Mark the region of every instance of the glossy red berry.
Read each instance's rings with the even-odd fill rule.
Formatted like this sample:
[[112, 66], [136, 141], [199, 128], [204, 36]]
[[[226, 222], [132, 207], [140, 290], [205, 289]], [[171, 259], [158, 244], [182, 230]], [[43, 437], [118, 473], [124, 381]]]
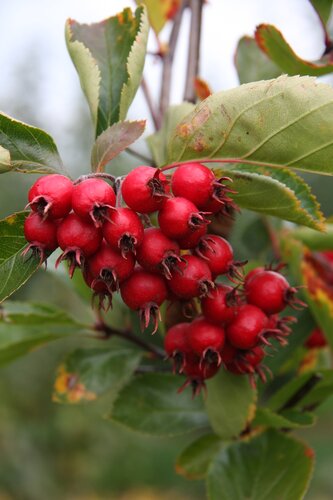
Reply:
[[253, 269], [247, 273], [244, 279], [244, 285], [246, 285], [252, 278], [253, 277], [257, 274], [261, 272], [266, 270], [265, 267], [261, 266]]
[[203, 224], [205, 225], [201, 225], [196, 229], [195, 229], [188, 233], [183, 237], [182, 238], [178, 238], [177, 241], [181, 249], [187, 250], [188, 249], [193, 249], [198, 245], [200, 241], [202, 236], [206, 235], [207, 231], [207, 225]]
[[309, 337], [305, 343], [304, 345], [309, 349], [320, 348], [327, 346], [327, 341], [322, 330], [318, 327], [317, 327], [312, 330], [312, 331]]
[[221, 358], [220, 351], [222, 350], [225, 340], [225, 333], [223, 328], [212, 323], [203, 317], [199, 317], [190, 323], [187, 334], [188, 345], [193, 353], [200, 357], [201, 362], [220, 365], [221, 363]]
[[215, 289], [210, 292], [208, 296], [204, 297], [201, 301], [202, 311], [203, 315], [210, 321], [220, 325], [230, 323], [235, 317], [237, 309], [235, 306], [237, 303], [237, 296], [235, 291], [232, 287], [221, 284], [218, 284]]
[[181, 261], [179, 245], [174, 241], [169, 238], [158, 228], [149, 228], [144, 230], [144, 235], [142, 243], [137, 252], [137, 259], [140, 265], [145, 269], [151, 271], [161, 272], [167, 279], [171, 279], [171, 271], [178, 267], [178, 266]]
[[22, 255], [26, 255], [31, 250], [36, 256], [40, 258], [40, 262], [44, 261], [48, 253], [53, 252], [58, 247], [57, 236], [57, 225], [53, 220], [47, 219], [44, 220], [42, 216], [35, 212], [29, 215], [25, 220], [24, 225], [24, 235], [29, 244], [22, 253]]
[[53, 174], [41, 177], [36, 181], [30, 189], [28, 195], [29, 205], [33, 211], [38, 212], [43, 218], [47, 217], [54, 220], [65, 217], [70, 211], [72, 207], [72, 199], [73, 183], [68, 177], [57, 174]]
[[251, 349], [257, 345], [261, 340], [268, 323], [268, 318], [261, 309], [253, 305], [247, 304], [239, 306], [235, 319], [226, 327], [226, 333], [228, 341], [235, 347], [239, 349]]
[[129, 277], [133, 272], [135, 264], [135, 259], [132, 253], [127, 253], [126, 257], [124, 257], [116, 250], [112, 248], [106, 243], [102, 243], [102, 244], [96, 253], [87, 259], [86, 264], [90, 273], [94, 279], [92, 286], [96, 283], [101, 282], [105, 284], [109, 292], [115, 291], [119, 286], [119, 284]]
[[109, 208], [114, 207], [116, 200], [116, 196], [112, 187], [107, 182], [102, 179], [94, 178], [89, 178], [74, 186], [72, 197], [72, 206], [75, 213], [81, 218], [86, 221], [91, 221], [98, 227], [102, 226], [104, 221], [108, 216]]
[[208, 234], [209, 235], [203, 236], [195, 250], [196, 254], [205, 260], [211, 271], [213, 278], [223, 274], [232, 273], [234, 268], [233, 253], [233, 249], [229, 242], [220, 236]]
[[118, 250], [125, 256], [129, 252], [135, 253], [137, 248], [140, 246], [143, 240], [144, 230], [141, 220], [137, 214], [132, 209], [126, 208], [119, 208], [109, 211], [109, 220], [103, 224], [103, 233], [104, 237], [109, 244], [109, 245]]
[[209, 222], [204, 213], [200, 212], [196, 206], [190, 201], [185, 198], [179, 197], [167, 199], [160, 211], [159, 210], [158, 221], [161, 229], [165, 235], [172, 239], [176, 239], [184, 238], [193, 231], [198, 229], [201, 226], [206, 226]]
[[179, 298], [187, 300], [197, 297], [205, 297], [215, 286], [212, 280], [211, 272], [206, 262], [198, 257], [191, 255], [184, 255], [182, 262], [179, 262], [178, 269], [173, 271], [171, 278], [168, 282], [171, 291]]
[[159, 210], [162, 206], [170, 190], [166, 176], [159, 170], [149, 166], [139, 166], [130, 172], [125, 178], [122, 183], [121, 190], [123, 198], [127, 205], [136, 212], [147, 214]]
[[57, 260], [56, 266], [58, 266], [61, 261], [67, 259], [70, 264], [69, 273], [72, 278], [76, 266], [80, 268], [83, 263], [84, 259], [94, 254], [100, 246], [102, 239], [102, 233], [100, 229], [95, 227], [93, 223], [82, 220], [79, 216], [73, 213], [64, 218], [58, 227], [57, 234], [58, 243], [63, 252]]
[[249, 303], [261, 308], [265, 313], [269, 315], [281, 312], [288, 304], [292, 305], [296, 303], [302, 305], [301, 301], [295, 297], [297, 290], [291, 287], [285, 277], [274, 271], [267, 270], [256, 274], [246, 282], [245, 287], [246, 298]]
[[130, 277], [120, 285], [120, 290], [122, 298], [125, 303], [130, 309], [139, 311], [142, 327], [143, 328], [148, 328], [151, 317], [154, 325], [153, 333], [156, 333], [158, 320], [160, 319], [159, 306], [166, 300], [168, 293], [166, 285], [163, 277], [159, 275], [137, 268], [134, 271]]
[[199, 356], [186, 356], [183, 368], [183, 373], [187, 375], [187, 379], [177, 392], [181, 393], [187, 386], [191, 385], [193, 397], [200, 394], [202, 388], [206, 391], [205, 380], [213, 377], [219, 370], [220, 366], [216, 364], [201, 363]]
[[175, 325], [168, 329], [165, 336], [164, 341], [164, 347], [168, 357], [172, 358], [174, 362], [174, 370], [181, 373], [184, 365], [185, 360], [185, 356], [189, 353], [189, 348], [187, 340], [187, 335], [189, 327], [189, 323], [182, 322]]
[[83, 277], [85, 281], [89, 288], [93, 291], [92, 302], [92, 306], [94, 306], [95, 300], [98, 297], [98, 308], [107, 311], [112, 307], [112, 291], [109, 290], [105, 282], [103, 281], [96, 280], [94, 276], [90, 272], [86, 266], [84, 266], [83, 271]]

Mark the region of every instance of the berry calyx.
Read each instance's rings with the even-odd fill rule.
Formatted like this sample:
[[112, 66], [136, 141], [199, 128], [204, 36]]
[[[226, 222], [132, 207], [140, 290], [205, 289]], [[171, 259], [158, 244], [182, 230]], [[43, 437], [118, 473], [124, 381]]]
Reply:
[[173, 359], [174, 365], [174, 371], [181, 373], [183, 369], [185, 361], [186, 356], [190, 351], [187, 340], [187, 335], [189, 327], [189, 323], [181, 322], [171, 327], [166, 333], [164, 340], [164, 347], [168, 357]]
[[128, 253], [125, 257], [105, 243], [103, 243], [97, 252], [86, 260], [86, 264], [90, 273], [93, 278], [92, 287], [96, 284], [100, 282], [105, 284], [110, 294], [119, 288], [119, 284], [129, 277], [133, 272], [135, 264], [135, 260], [132, 253]]
[[188, 329], [187, 336], [187, 341], [190, 348], [193, 353], [200, 357], [200, 362], [204, 364], [204, 366], [212, 364], [220, 365], [222, 360], [220, 353], [223, 347], [225, 340], [225, 331], [220, 327], [210, 322], [205, 318], [201, 316], [192, 321]]
[[223, 274], [228, 274], [231, 279], [236, 277], [240, 279], [243, 278], [238, 268], [243, 264], [241, 263], [234, 262], [233, 257], [233, 249], [229, 242], [220, 236], [208, 234], [201, 238], [199, 243], [195, 250], [196, 254], [206, 261], [211, 271], [214, 278]]
[[233, 288], [222, 284], [218, 284], [215, 289], [210, 292], [208, 296], [204, 297], [201, 301], [202, 311], [203, 315], [212, 322], [218, 324], [218, 325], [230, 323], [235, 318], [237, 307], [235, 307], [238, 303], [237, 291]]
[[109, 211], [109, 220], [104, 223], [103, 228], [103, 234], [106, 241], [114, 248], [120, 251], [124, 258], [129, 252], [136, 253], [136, 249], [141, 245], [143, 239], [144, 233], [143, 225], [138, 215], [132, 209], [126, 208], [118, 208]]
[[205, 380], [213, 377], [218, 372], [220, 367], [215, 364], [208, 364], [204, 366], [200, 361], [200, 358], [197, 356], [187, 356], [184, 363], [183, 372], [187, 377], [187, 379], [183, 385], [178, 389], [178, 393], [180, 393], [190, 384], [192, 388], [192, 397], [198, 396], [203, 388], [206, 393]]
[[89, 288], [93, 291], [92, 300], [92, 307], [94, 307], [95, 299], [98, 298], [98, 309], [103, 309], [106, 313], [112, 306], [112, 291], [109, 290], [105, 282], [96, 280], [89, 271], [85, 265], [83, 271], [83, 276], [85, 281]]
[[142, 329], [147, 328], [151, 320], [152, 320], [154, 327], [152, 334], [156, 332], [160, 317], [159, 306], [166, 300], [168, 293], [166, 285], [162, 276], [138, 268], [134, 270], [130, 277], [120, 285], [121, 298], [130, 309], [139, 311]]
[[210, 221], [206, 218], [207, 213], [200, 212], [196, 206], [190, 201], [182, 197], [176, 197], [174, 198], [168, 198], [159, 212], [158, 219], [159, 225], [164, 234], [170, 238], [178, 240], [185, 237], [193, 231], [197, 230], [201, 226], [206, 226]]
[[102, 231], [92, 223], [81, 219], [77, 214], [71, 213], [64, 218], [58, 227], [57, 234], [58, 243], [63, 252], [56, 261], [56, 267], [64, 260], [69, 260], [69, 275], [72, 277], [76, 267], [80, 267], [84, 264], [84, 259], [94, 254], [100, 246], [102, 239]]
[[148, 214], [160, 209], [168, 196], [170, 190], [168, 182], [164, 174], [159, 170], [155, 168], [147, 166], [139, 166], [130, 172], [123, 181], [121, 187], [121, 193], [126, 204], [134, 211], [144, 214]]
[[236, 348], [245, 350], [254, 348], [261, 340], [268, 323], [268, 319], [264, 312], [256, 306], [247, 304], [238, 307], [236, 316], [232, 322], [227, 326], [226, 333], [228, 341]]
[[24, 226], [24, 235], [29, 244], [22, 253], [23, 257], [31, 250], [33, 255], [40, 259], [40, 264], [44, 261], [48, 254], [54, 251], [58, 247], [57, 236], [57, 226], [55, 222], [49, 219], [45, 219], [37, 212], [33, 212], [25, 219]]
[[306, 306], [301, 300], [296, 297], [297, 289], [293, 287], [291, 287], [285, 277], [274, 271], [265, 270], [255, 274], [252, 278], [247, 281], [244, 288], [248, 304], [249, 303], [255, 305], [263, 310], [268, 315], [279, 313], [288, 305], [297, 309], [300, 306]]
[[72, 200], [72, 206], [75, 213], [84, 220], [93, 222], [96, 227], [101, 227], [105, 219], [108, 219], [109, 209], [115, 205], [116, 200], [116, 196], [112, 187], [105, 180], [94, 178], [89, 178], [75, 185], [73, 189]]
[[196, 229], [195, 229], [188, 233], [183, 237], [182, 238], [178, 238], [177, 241], [181, 249], [185, 250], [189, 249], [193, 249], [198, 245], [200, 241], [202, 236], [206, 235], [207, 231], [207, 225], [201, 225]]
[[176, 271], [173, 271], [172, 275], [168, 283], [171, 291], [179, 298], [188, 300], [197, 297], [202, 297], [206, 296], [215, 288], [215, 284], [213, 282], [211, 272], [205, 261], [196, 256], [190, 255], [182, 255], [182, 262], [180, 262]]
[[28, 196], [29, 205], [34, 212], [36, 212], [44, 218], [49, 218], [53, 220], [65, 217], [70, 211], [72, 207], [72, 199], [73, 183], [68, 177], [58, 174], [53, 174], [41, 177], [30, 188]]
[[144, 230], [144, 235], [141, 246], [137, 249], [137, 259], [140, 265], [145, 269], [151, 271], [157, 271], [162, 273], [167, 279], [171, 279], [171, 272], [179, 267], [179, 263], [183, 260], [180, 256], [180, 252], [179, 245], [174, 241], [169, 238], [158, 228], [149, 228]]

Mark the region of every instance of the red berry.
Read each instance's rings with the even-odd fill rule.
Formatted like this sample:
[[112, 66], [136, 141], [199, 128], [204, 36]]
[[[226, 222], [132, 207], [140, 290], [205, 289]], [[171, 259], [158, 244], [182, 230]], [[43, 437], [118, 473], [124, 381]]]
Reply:
[[221, 364], [221, 359], [220, 352], [223, 347], [225, 340], [225, 334], [223, 328], [220, 327], [210, 322], [205, 317], [197, 317], [190, 325], [188, 329], [187, 336], [188, 345], [193, 353], [199, 356], [201, 361], [210, 364]]
[[247, 273], [244, 279], [244, 285], [246, 285], [252, 278], [253, 277], [257, 274], [261, 272], [266, 270], [265, 267], [260, 266], [253, 269]]
[[201, 226], [205, 226], [210, 222], [205, 218], [205, 214], [199, 211], [197, 207], [190, 201], [185, 198], [180, 197], [168, 198], [159, 212], [158, 219], [160, 227], [164, 234], [170, 238], [175, 239], [186, 238], [192, 231], [196, 230]]
[[327, 342], [323, 332], [319, 327], [315, 327], [312, 331], [309, 337], [305, 343], [304, 345], [309, 349], [325, 347], [327, 344]]
[[53, 252], [58, 247], [57, 236], [57, 226], [55, 222], [49, 219], [43, 220], [43, 217], [37, 213], [32, 213], [25, 219], [24, 226], [24, 235], [29, 244], [21, 255], [25, 255], [29, 252], [30, 248], [36, 256], [40, 258], [40, 262], [43, 262], [48, 252]]
[[187, 357], [185, 361], [184, 368], [184, 373], [190, 378], [192, 382], [196, 382], [200, 387], [193, 387], [194, 391], [194, 395], [198, 394], [202, 386], [202, 382], [206, 379], [212, 378], [219, 370], [219, 366], [216, 364], [206, 364], [200, 363], [200, 359], [195, 357]]
[[154, 325], [153, 333], [155, 333], [157, 329], [157, 322], [160, 318], [159, 311], [159, 306], [166, 300], [168, 292], [165, 282], [162, 276], [138, 268], [134, 270], [133, 274], [125, 281], [120, 286], [120, 290], [122, 298], [125, 303], [130, 309], [139, 311], [141, 320], [142, 328], [147, 328], [152, 317]]
[[93, 178], [89, 178], [74, 186], [72, 197], [72, 204], [74, 212], [82, 219], [88, 221], [92, 221], [97, 227], [101, 226], [107, 216], [108, 216], [109, 208], [115, 206], [116, 198], [113, 188], [108, 183], [101, 179]]
[[274, 271], [261, 271], [248, 280], [245, 285], [245, 291], [248, 303], [255, 305], [263, 310], [267, 314], [269, 315], [277, 313], [281, 311], [290, 303], [297, 301], [294, 296], [296, 292], [296, 288], [291, 288], [285, 277]]
[[118, 250], [125, 256], [129, 252], [135, 252], [138, 246], [140, 246], [142, 242], [144, 234], [144, 230], [143, 225], [138, 215], [132, 210], [128, 208], [117, 208], [109, 212], [109, 221], [105, 222], [103, 226], [103, 233], [104, 237], [109, 244], [109, 245]]
[[98, 297], [98, 308], [107, 311], [112, 307], [112, 292], [108, 288], [105, 282], [101, 281], [95, 279], [89, 271], [87, 267], [88, 266], [84, 266], [83, 271], [83, 277], [85, 281], [89, 288], [94, 292], [92, 299], [92, 305], [94, 305], [95, 298]]
[[128, 206], [137, 212], [147, 214], [159, 210], [162, 206], [170, 189], [166, 178], [160, 170], [149, 166], [139, 166], [130, 172], [125, 178], [122, 184], [121, 189], [122, 195], [124, 200]]
[[215, 286], [212, 280], [211, 272], [206, 262], [198, 257], [191, 255], [184, 255], [182, 262], [179, 263], [177, 270], [173, 271], [171, 278], [168, 283], [171, 290], [176, 296], [182, 299], [189, 299], [206, 296]]
[[229, 242], [220, 236], [209, 234], [203, 237], [202, 237], [195, 251], [198, 255], [206, 261], [212, 273], [213, 278], [218, 276], [218, 275], [230, 273], [233, 269], [233, 249]]
[[142, 243], [137, 252], [137, 259], [140, 265], [145, 269], [151, 271], [157, 271], [162, 272], [169, 280], [171, 277], [171, 271], [177, 267], [181, 261], [180, 252], [178, 244], [174, 241], [165, 236], [161, 230], [157, 228], [149, 228], [144, 231], [144, 235]]
[[221, 359], [223, 364], [227, 367], [235, 358], [237, 354], [238, 350], [228, 342], [226, 338], [224, 346], [221, 352]]
[[195, 229], [193, 230], [182, 238], [178, 238], [177, 241], [181, 249], [193, 249], [199, 244], [201, 237], [205, 235], [207, 232], [207, 227], [206, 225], [202, 225]]
[[205, 317], [215, 324], [230, 323], [234, 319], [237, 309], [235, 306], [237, 299], [233, 288], [219, 283], [215, 289], [211, 291], [209, 295], [205, 297], [201, 300], [202, 311]]
[[173, 358], [175, 371], [182, 373], [185, 357], [189, 352], [189, 347], [187, 341], [187, 334], [189, 326], [189, 323], [182, 322], [175, 325], [170, 328], [166, 333], [164, 340], [164, 347], [168, 357]]
[[28, 194], [29, 204], [33, 211], [37, 212], [45, 218], [46, 217], [53, 219], [53, 220], [65, 217], [69, 213], [71, 209], [73, 185], [71, 180], [65, 176], [57, 174], [54, 174], [41, 177], [36, 181], [30, 189]]
[[77, 215], [75, 213], [71, 213], [58, 225], [57, 235], [58, 243], [63, 252], [57, 260], [56, 267], [63, 260], [68, 259], [70, 263], [69, 273], [72, 278], [76, 266], [82, 266], [84, 259], [94, 254], [100, 246], [102, 239], [102, 233], [100, 229], [95, 227], [94, 224], [83, 220]]
[[135, 264], [135, 260], [132, 253], [127, 253], [126, 257], [124, 257], [118, 252], [105, 243], [102, 243], [98, 251], [87, 260], [87, 266], [91, 275], [94, 279], [92, 285], [99, 282], [104, 283], [110, 293], [118, 288], [119, 284], [129, 277], [133, 272]]
[[235, 347], [241, 349], [250, 349], [256, 346], [261, 340], [261, 336], [264, 332], [268, 322], [268, 318], [261, 309], [253, 305], [246, 304], [246, 305], [239, 306], [235, 319], [227, 326], [226, 333], [228, 341]]

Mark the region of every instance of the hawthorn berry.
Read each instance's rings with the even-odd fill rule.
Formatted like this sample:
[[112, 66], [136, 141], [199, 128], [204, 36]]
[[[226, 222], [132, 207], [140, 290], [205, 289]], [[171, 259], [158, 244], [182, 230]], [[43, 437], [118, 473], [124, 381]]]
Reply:
[[234, 318], [236, 314], [237, 308], [236, 306], [238, 301], [237, 295], [235, 289], [229, 286], [221, 284], [218, 284], [215, 289], [210, 292], [209, 295], [201, 299], [202, 314], [212, 322], [220, 325], [230, 323]]
[[229, 274], [230, 277], [239, 276], [239, 272], [237, 268], [240, 264], [233, 261], [233, 249], [229, 242], [220, 236], [208, 234], [201, 238], [198, 245], [195, 250], [196, 254], [205, 260], [211, 271], [214, 278], [223, 274]]
[[148, 214], [160, 209], [164, 203], [166, 198], [169, 194], [170, 188], [167, 180], [164, 174], [158, 169], [148, 166], [139, 166], [127, 174], [121, 185], [121, 190], [122, 196], [126, 204], [134, 211], [144, 214]]
[[178, 240], [178, 239], [187, 237], [192, 231], [196, 230], [201, 226], [206, 226], [209, 222], [205, 213], [199, 211], [197, 207], [190, 201], [182, 197], [177, 197], [173, 198], [168, 198], [159, 212], [158, 217], [159, 225], [164, 234], [170, 238]]
[[120, 251], [124, 257], [130, 252], [135, 253], [137, 248], [141, 245], [144, 234], [144, 229], [140, 218], [134, 211], [128, 208], [127, 207], [110, 210], [109, 215], [109, 220], [104, 223], [103, 228], [103, 234], [106, 241], [114, 248]]
[[56, 268], [62, 260], [68, 260], [70, 265], [69, 270], [70, 277], [72, 277], [76, 267], [81, 267], [84, 261], [84, 259], [94, 254], [98, 249], [102, 241], [102, 231], [92, 223], [81, 219], [77, 214], [71, 213], [60, 222], [57, 231], [57, 237], [58, 243], [63, 252], [56, 261]]
[[169, 238], [158, 228], [149, 228], [144, 230], [144, 235], [142, 243], [137, 252], [137, 259], [140, 265], [145, 269], [151, 271], [160, 271], [167, 279], [171, 279], [171, 271], [178, 268], [177, 267], [181, 261], [179, 245], [174, 241]]
[[180, 373], [182, 372], [185, 361], [186, 354], [189, 354], [190, 350], [187, 339], [187, 335], [189, 327], [189, 323], [182, 322], [175, 325], [168, 329], [165, 336], [164, 341], [164, 347], [168, 357], [173, 359], [174, 363], [174, 370]]
[[48, 253], [53, 252], [58, 247], [57, 234], [57, 226], [55, 222], [49, 218], [44, 220], [44, 218], [37, 212], [33, 212], [25, 219], [24, 226], [24, 235], [29, 244], [22, 253], [22, 255], [26, 255], [31, 250], [36, 256], [40, 258], [40, 264], [44, 261]]
[[219, 366], [221, 363], [221, 358], [220, 351], [222, 350], [225, 340], [225, 333], [223, 328], [212, 323], [202, 316], [199, 316], [193, 321], [189, 325], [187, 333], [187, 341], [190, 348], [193, 353], [200, 357], [200, 362], [207, 364], [216, 364]]
[[74, 185], [72, 197], [72, 206], [75, 213], [82, 219], [86, 221], [92, 221], [96, 227], [101, 227], [105, 219], [108, 218], [109, 209], [115, 205], [116, 200], [116, 196], [112, 187], [107, 182], [102, 179], [94, 178], [88, 178], [79, 183]]
[[227, 340], [235, 347], [239, 349], [250, 349], [256, 346], [261, 341], [268, 323], [268, 319], [264, 312], [256, 306], [248, 304], [245, 304], [238, 307], [236, 316], [226, 329]]
[[215, 285], [212, 280], [211, 272], [206, 262], [198, 257], [193, 255], [183, 255], [182, 260], [179, 264], [177, 270], [172, 271], [172, 275], [168, 283], [170, 289], [177, 297], [188, 300], [197, 297], [203, 297], [209, 294], [215, 287]]
[[136, 268], [129, 278], [120, 284], [120, 291], [122, 299], [130, 309], [139, 311], [142, 328], [148, 328], [151, 318], [154, 326], [153, 333], [155, 333], [157, 329], [158, 319], [160, 319], [159, 306], [167, 299], [168, 291], [163, 277], [157, 274], [149, 272], [140, 268]]
[[200, 362], [200, 358], [197, 356], [186, 356], [183, 368], [183, 373], [187, 375], [187, 379], [183, 385], [178, 389], [178, 393], [182, 392], [188, 385], [191, 385], [193, 397], [199, 395], [202, 389], [206, 390], [205, 380], [213, 377], [219, 370], [220, 366], [216, 364], [204, 364]]
[[98, 308], [107, 311], [112, 307], [112, 293], [109, 289], [105, 282], [100, 280], [96, 280], [94, 276], [90, 273], [86, 265], [83, 268], [83, 277], [88, 287], [93, 291], [92, 300], [92, 305], [94, 308], [95, 299], [97, 296], [98, 300]]
[[188, 233], [183, 237], [182, 238], [178, 238], [177, 241], [181, 249], [185, 250], [189, 249], [193, 249], [199, 244], [201, 237], [205, 235], [207, 232], [207, 225], [201, 225], [196, 229], [195, 229]]
[[53, 220], [65, 217], [71, 210], [72, 206], [72, 199], [73, 183], [68, 177], [58, 174], [53, 174], [41, 177], [30, 188], [28, 195], [29, 205], [33, 211], [39, 213], [44, 218], [48, 217]]

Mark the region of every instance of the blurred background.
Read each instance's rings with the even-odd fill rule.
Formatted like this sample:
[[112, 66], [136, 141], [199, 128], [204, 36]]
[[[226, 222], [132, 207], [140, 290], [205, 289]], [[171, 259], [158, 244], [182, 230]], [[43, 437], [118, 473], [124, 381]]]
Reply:
[[[52, 386], [56, 367], [70, 347], [70, 342], [60, 342], [40, 349], [0, 371], [0, 499], [52, 500], [56, 499], [183, 500], [204, 498], [204, 484], [200, 481], [188, 482], [174, 472], [174, 459], [191, 437], [176, 440], [147, 438], [127, 431], [100, 417], [108, 411], [107, 396], [98, 404], [69, 407], [51, 403]], [[127, 6], [135, 7], [130, 0], [60, 0], [53, 2], [38, 0], [1, 0], [0, 37], [0, 110], [18, 119], [42, 128], [53, 136], [68, 170], [74, 178], [88, 170], [93, 134], [88, 109], [80, 89], [78, 78], [66, 50], [64, 38], [64, 24], [68, 16], [82, 22], [95, 22], [114, 14]], [[310, 60], [319, 58], [324, 48], [322, 30], [308, 0], [281, 0], [277, 2], [238, 0], [232, 1], [208, 0], [205, 6], [202, 35], [200, 75], [216, 91], [236, 86], [238, 81], [233, 62], [234, 53], [239, 38], [245, 34], [252, 35], [257, 24], [264, 22], [275, 24], [299, 55]], [[333, 400], [321, 407], [318, 426], [303, 433], [306, 440], [316, 449], [317, 467], [307, 498], [313, 500], [333, 498], [332, 444], [328, 437], [333, 431]], [[79, 315], [86, 314], [86, 309], [69, 285], [49, 272], [40, 271], [18, 294], [17, 298], [43, 300], [47, 291], [48, 300]], [[28, 188], [34, 177], [17, 174], [1, 175], [0, 216], [5, 216], [24, 207]], [[182, 100], [187, 47], [189, 18], [185, 15], [174, 69], [176, 76], [172, 90], [172, 101], [176, 103]], [[331, 196], [333, 180], [307, 176], [327, 215], [333, 213]], [[155, 98], [159, 87], [159, 63], [153, 56], [148, 56], [145, 74]], [[150, 118], [140, 90], [129, 113], [130, 118]], [[138, 163], [131, 157], [124, 154], [114, 161], [113, 173], [123, 173]], [[142, 140], [135, 148], [147, 154], [146, 144]], [[156, 50], [154, 35], [149, 40], [149, 50]], [[167, 39], [170, 26], [165, 26], [161, 39]], [[325, 77], [325, 81], [331, 83], [331, 77]], [[149, 123], [146, 130], [153, 131]]]

